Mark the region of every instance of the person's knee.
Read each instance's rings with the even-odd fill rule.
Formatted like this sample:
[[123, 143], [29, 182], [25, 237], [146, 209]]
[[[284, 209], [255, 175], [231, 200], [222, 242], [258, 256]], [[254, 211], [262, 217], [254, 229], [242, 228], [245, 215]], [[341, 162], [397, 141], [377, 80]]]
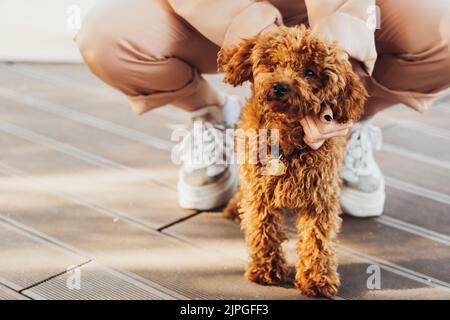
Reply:
[[99, 53], [103, 48], [103, 44], [96, 40], [96, 33], [94, 28], [90, 28], [83, 25], [76, 37], [76, 42], [78, 46], [80, 52], [84, 60], [88, 65], [93, 60], [95, 56], [99, 57]]
[[85, 63], [94, 74], [104, 81], [127, 95], [132, 96], [144, 94], [146, 95], [157, 92], [169, 92], [181, 90], [192, 82], [196, 73], [193, 67], [182, 60], [174, 56], [157, 58], [144, 53], [133, 53], [126, 48], [134, 47], [136, 51], [136, 46], [129, 45], [130, 40], [121, 35], [120, 32], [115, 32], [114, 29], [105, 29], [103, 22], [96, 17], [94, 19], [90, 19], [84, 24], [77, 36], [76, 40]]
[[80, 29], [76, 37], [76, 42], [85, 64], [96, 76], [106, 83], [128, 95], [136, 95], [138, 90], [130, 74], [136, 74], [136, 70], [130, 70], [134, 64], [130, 62], [134, 59], [126, 49], [127, 36], [117, 25], [112, 22], [111, 15], [108, 7], [103, 6], [99, 8], [95, 8], [86, 16]]
[[[174, 92], [182, 90], [194, 81], [197, 73], [195, 67], [187, 63], [176, 55], [176, 46], [171, 41], [177, 40], [167, 36], [161, 44], [161, 34], [154, 35], [149, 32], [147, 37], [135, 32], [122, 23], [117, 23], [113, 18], [119, 9], [104, 2], [104, 5], [95, 7], [85, 18], [76, 39], [80, 51], [85, 63], [94, 74], [107, 83], [129, 96], [146, 95], [163, 92]], [[164, 30], [161, 18], [153, 21], [157, 29]], [[169, 53], [166, 48], [172, 48]]]
[[113, 67], [117, 64], [111, 62], [111, 60], [115, 58], [115, 50], [117, 39], [114, 28], [104, 27], [107, 23], [106, 18], [101, 15], [97, 15], [96, 12], [88, 16], [83, 22], [83, 24], [76, 37], [76, 42], [83, 59], [88, 67], [95, 73], [100, 69], [107, 66]]

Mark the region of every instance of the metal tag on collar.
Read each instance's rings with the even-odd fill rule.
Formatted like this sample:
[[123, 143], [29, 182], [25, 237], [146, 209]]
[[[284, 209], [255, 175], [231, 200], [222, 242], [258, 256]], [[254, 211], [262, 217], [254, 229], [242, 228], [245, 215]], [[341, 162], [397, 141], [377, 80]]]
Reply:
[[273, 158], [271, 159], [265, 164], [264, 169], [264, 175], [280, 176], [285, 174], [287, 169], [287, 167], [283, 160], [284, 156], [282, 154], [277, 158]]

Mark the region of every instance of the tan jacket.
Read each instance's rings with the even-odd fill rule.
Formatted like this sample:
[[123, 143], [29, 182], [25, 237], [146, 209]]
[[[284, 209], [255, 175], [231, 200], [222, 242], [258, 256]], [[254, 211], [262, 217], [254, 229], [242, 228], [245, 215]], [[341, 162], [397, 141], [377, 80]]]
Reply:
[[374, 35], [374, 28], [371, 28], [370, 13], [368, 9], [375, 5], [375, 0], [272, 0], [268, 1], [248, 0], [168, 0], [175, 12], [187, 21], [208, 39], [220, 46], [224, 46], [237, 43], [241, 38], [250, 37], [259, 33], [267, 27], [273, 24], [279, 25], [284, 24], [308, 23], [315, 33], [325, 39], [336, 42], [353, 58], [364, 63], [367, 73], [371, 75], [377, 56]]

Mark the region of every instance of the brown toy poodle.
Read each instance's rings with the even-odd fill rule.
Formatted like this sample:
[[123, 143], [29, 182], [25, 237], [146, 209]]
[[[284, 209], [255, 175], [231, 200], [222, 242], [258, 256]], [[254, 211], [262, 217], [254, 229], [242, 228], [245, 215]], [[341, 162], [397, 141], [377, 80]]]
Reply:
[[329, 138], [318, 150], [312, 150], [303, 141], [304, 133], [299, 121], [307, 114], [319, 115], [325, 106], [329, 106], [333, 112], [334, 119], [340, 122], [357, 121], [362, 113], [367, 95], [365, 88], [354, 72], [344, 53], [334, 44], [323, 42], [303, 26], [291, 27], [281, 27], [274, 31], [264, 33], [251, 39], [245, 39], [238, 45], [221, 49], [218, 56], [219, 71], [225, 72], [224, 81], [235, 86], [247, 81], [252, 82], [252, 94], [241, 111], [239, 129], [243, 132], [278, 131], [279, 154], [255, 161], [249, 161], [248, 151], [263, 141], [270, 146], [274, 145], [272, 135], [257, 135], [257, 143], [244, 135], [245, 162], [239, 164], [240, 188], [223, 212], [229, 218], [240, 217], [250, 256], [245, 275], [247, 279], [258, 283], [270, 285], [285, 281], [288, 269], [281, 244], [288, 237], [283, 229], [283, 208], [293, 208], [297, 216], [296, 228], [298, 235], [295, 285], [307, 296], [321, 296], [330, 297], [336, 295], [340, 283], [335, 252], [336, 236], [341, 224], [340, 211], [340, 169], [346, 147], [346, 137]]

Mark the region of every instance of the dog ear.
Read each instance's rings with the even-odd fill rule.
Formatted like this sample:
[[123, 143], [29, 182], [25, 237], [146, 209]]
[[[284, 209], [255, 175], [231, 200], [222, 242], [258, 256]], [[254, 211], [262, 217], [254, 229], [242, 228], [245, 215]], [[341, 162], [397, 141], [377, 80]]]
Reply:
[[364, 108], [367, 100], [368, 94], [363, 84], [354, 72], [352, 70], [346, 74], [346, 87], [342, 90], [339, 98], [341, 106], [340, 110], [342, 114], [338, 114], [337, 120], [342, 122], [346, 122], [350, 120], [355, 122], [359, 120], [364, 111]]
[[354, 71], [353, 71], [350, 63], [346, 62], [345, 64], [337, 68], [335, 85], [337, 85], [338, 89], [337, 99], [334, 99], [330, 106], [333, 112], [333, 116], [335, 120], [341, 123], [347, 122], [351, 120], [355, 122], [359, 120], [364, 111], [365, 104], [367, 100], [368, 94], [366, 89], [362, 82]]
[[242, 40], [238, 45], [236, 45], [225, 47], [220, 50], [218, 54], [217, 63], [219, 72], [225, 72], [224, 82], [237, 86], [246, 81], [253, 81], [252, 68], [252, 64], [250, 60], [251, 53], [255, 43], [255, 38]]

